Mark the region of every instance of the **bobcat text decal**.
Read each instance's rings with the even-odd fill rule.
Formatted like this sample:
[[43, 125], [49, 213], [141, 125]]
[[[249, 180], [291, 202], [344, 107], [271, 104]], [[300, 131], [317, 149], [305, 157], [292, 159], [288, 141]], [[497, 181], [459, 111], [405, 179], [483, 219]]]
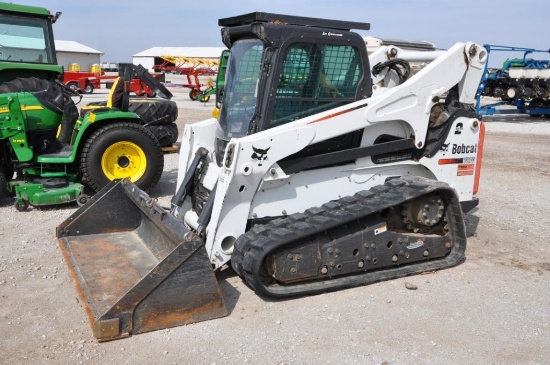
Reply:
[[477, 151], [477, 144], [473, 145], [467, 145], [463, 144], [459, 145], [457, 144], [453, 144], [451, 153], [454, 154], [474, 153], [478, 152]]

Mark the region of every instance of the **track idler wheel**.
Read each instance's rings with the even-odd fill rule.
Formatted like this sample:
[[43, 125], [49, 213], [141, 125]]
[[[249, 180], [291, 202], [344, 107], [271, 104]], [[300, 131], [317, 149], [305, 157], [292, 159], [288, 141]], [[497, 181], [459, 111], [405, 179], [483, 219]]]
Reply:
[[404, 221], [407, 225], [407, 228], [415, 232], [418, 232], [424, 229], [432, 227], [442, 221], [445, 213], [445, 205], [443, 200], [438, 194], [430, 194], [428, 195], [422, 196], [406, 203], [403, 213], [404, 217]]

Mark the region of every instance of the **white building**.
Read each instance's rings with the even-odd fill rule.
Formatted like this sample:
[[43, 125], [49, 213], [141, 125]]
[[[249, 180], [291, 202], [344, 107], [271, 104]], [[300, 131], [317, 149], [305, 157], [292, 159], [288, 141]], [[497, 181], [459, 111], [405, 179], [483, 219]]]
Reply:
[[102, 52], [74, 41], [55, 40], [55, 44], [57, 57], [58, 65], [64, 66], [64, 70], [69, 70], [71, 64], [78, 64], [80, 67], [80, 71], [89, 71], [92, 65], [96, 64], [100, 64], [100, 58], [104, 53]]
[[184, 57], [218, 60], [225, 47], [154, 47], [133, 55], [133, 63], [136, 65], [140, 64], [151, 72], [154, 65], [162, 64], [165, 61], [160, 56]]

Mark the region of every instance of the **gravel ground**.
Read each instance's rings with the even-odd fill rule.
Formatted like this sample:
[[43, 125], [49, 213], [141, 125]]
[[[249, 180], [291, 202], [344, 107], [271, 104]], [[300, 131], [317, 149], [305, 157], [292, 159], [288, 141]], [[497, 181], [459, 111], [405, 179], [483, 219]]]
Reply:
[[[469, 237], [466, 262], [454, 268], [332, 293], [284, 301], [263, 300], [250, 291], [230, 269], [216, 273], [230, 313], [226, 318], [134, 336], [121, 340], [98, 344], [93, 338], [83, 310], [79, 304], [55, 237], [55, 227], [76, 210], [74, 205], [35, 209], [22, 213], [15, 211], [9, 198], [0, 203], [0, 364], [243, 364], [516, 364], [544, 364], [550, 357], [550, 250], [549, 246], [550, 228], [548, 217], [550, 176], [550, 121], [516, 117], [488, 118], [479, 208], [466, 216]], [[165, 173], [152, 194], [166, 205], [175, 189], [178, 154], [166, 155]], [[181, 104], [179, 125], [208, 118], [214, 102], [202, 104], [185, 100], [186, 92], [178, 91], [175, 99]], [[85, 97], [89, 101], [101, 97], [100, 93]]]

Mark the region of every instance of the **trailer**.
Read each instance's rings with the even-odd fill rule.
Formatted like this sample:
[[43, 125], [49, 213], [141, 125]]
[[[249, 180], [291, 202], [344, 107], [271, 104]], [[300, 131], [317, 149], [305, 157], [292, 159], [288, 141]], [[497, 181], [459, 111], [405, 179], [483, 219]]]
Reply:
[[[523, 53], [523, 57], [507, 59], [501, 69], [489, 68], [487, 62], [476, 96], [476, 112], [481, 115], [508, 114], [527, 114], [533, 117], [541, 117], [550, 118], [550, 61], [527, 58], [528, 55], [535, 53], [546, 53], [550, 54], [550, 50], [542, 50], [530, 48], [492, 45], [485, 46], [489, 58], [491, 51], [502, 52], [514, 52]], [[481, 97], [493, 98], [492, 102], [482, 104]]]
[[93, 93], [94, 89], [101, 87], [92, 80], [95, 78], [102, 76], [102, 74], [97, 72], [85, 71], [65, 71], [63, 77], [63, 83], [69, 87], [74, 91], [77, 91], [83, 93]]
[[[100, 72], [82, 71], [65, 71], [62, 82], [73, 90], [81, 93], [90, 94], [96, 89], [102, 88], [102, 86], [109, 89], [110, 87], [119, 76], [117, 75], [106, 75], [105, 71], [101, 70]], [[136, 77], [133, 77], [130, 82], [130, 92], [133, 92], [137, 96], [143, 96], [152, 97], [156, 96], [155, 92], [144, 83], [143, 81]], [[164, 82], [164, 74], [158, 73], [151, 75], [160, 82]]]
[[[155, 97], [156, 93], [150, 88], [141, 80], [138, 78], [133, 78], [130, 82], [130, 92], [132, 92], [137, 96]], [[92, 78], [91, 81], [100, 85], [104, 82], [106, 88], [110, 89], [114, 82], [118, 76], [102, 76], [98, 78]], [[164, 75], [151, 75], [160, 82], [164, 82]]]

